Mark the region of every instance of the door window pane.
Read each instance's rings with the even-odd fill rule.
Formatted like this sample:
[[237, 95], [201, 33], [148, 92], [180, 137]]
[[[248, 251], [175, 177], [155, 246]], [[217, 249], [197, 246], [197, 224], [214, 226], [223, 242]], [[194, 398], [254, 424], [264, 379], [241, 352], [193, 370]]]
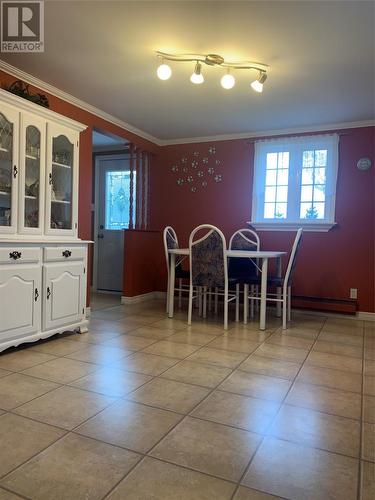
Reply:
[[264, 219], [286, 218], [287, 216], [288, 179], [289, 173], [289, 152], [279, 152], [275, 153], [268, 153], [266, 161], [267, 168], [266, 171], [264, 214]]
[[323, 219], [325, 211], [326, 168], [325, 167], [327, 163], [327, 149], [322, 150], [304, 151], [302, 161], [302, 173], [301, 192], [300, 215], [300, 219]]
[[[130, 194], [130, 171], [107, 171], [105, 178], [105, 230], [120, 230], [129, 228]], [[136, 177], [136, 173], [133, 171], [133, 202], [132, 219], [135, 220], [136, 200], [135, 195]]]

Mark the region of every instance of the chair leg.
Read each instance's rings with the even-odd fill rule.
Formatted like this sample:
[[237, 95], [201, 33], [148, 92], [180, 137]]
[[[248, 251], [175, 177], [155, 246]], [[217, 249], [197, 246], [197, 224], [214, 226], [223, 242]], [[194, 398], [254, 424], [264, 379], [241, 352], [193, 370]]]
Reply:
[[207, 316], [207, 286], [203, 287], [203, 318], [205, 319]]
[[208, 311], [211, 312], [212, 310], [212, 288], [208, 288]]
[[215, 291], [214, 306], [214, 311], [217, 316], [218, 312], [218, 287], [215, 287]]
[[[260, 306], [260, 300], [256, 300], [255, 303], [255, 311], [258, 312], [259, 312]], [[254, 293], [258, 298], [259, 296], [259, 287], [260, 286], [256, 285], [254, 287]]]
[[254, 285], [251, 285], [250, 290], [251, 299], [250, 300], [250, 318], [253, 319], [254, 317], [254, 301], [255, 303], [253, 296], [254, 298], [256, 288], [258, 288]]
[[168, 275], [167, 288], [167, 293], [166, 308], [166, 312], [168, 315], [169, 311], [169, 289], [170, 285], [169, 281], [169, 277]]
[[287, 299], [288, 305], [288, 322], [292, 321], [291, 320], [291, 286], [288, 286], [288, 301]]
[[181, 310], [182, 304], [182, 279], [180, 278], [178, 282], [179, 284], [179, 295], [178, 306]]
[[193, 289], [192, 285], [190, 285], [189, 292], [189, 296], [188, 313], [188, 325], [191, 325], [192, 315], [193, 296]]
[[278, 302], [276, 302], [276, 315], [277, 317], [281, 317], [281, 297], [282, 291], [281, 287], [277, 287], [277, 296]]
[[286, 288], [283, 289], [282, 300], [282, 328], [284, 331], [287, 327], [287, 292]]
[[238, 322], [239, 320], [239, 312], [240, 294], [240, 286], [238, 282], [236, 285], [236, 310], [235, 321]]
[[228, 330], [228, 286], [225, 286], [224, 295], [224, 330]]
[[249, 293], [249, 286], [250, 285], [246, 284], [244, 286], [244, 324], [247, 324], [248, 314], [248, 305], [249, 301], [248, 297]]
[[198, 287], [198, 295], [199, 299], [198, 306], [198, 310], [199, 316], [202, 316], [202, 287]]

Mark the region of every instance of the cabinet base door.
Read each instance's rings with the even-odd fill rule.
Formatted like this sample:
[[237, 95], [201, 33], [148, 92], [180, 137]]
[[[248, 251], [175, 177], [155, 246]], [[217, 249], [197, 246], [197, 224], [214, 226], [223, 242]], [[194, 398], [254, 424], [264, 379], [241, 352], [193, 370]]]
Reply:
[[35, 333], [40, 330], [41, 316], [41, 267], [36, 267], [12, 266], [12, 269], [0, 269], [0, 341], [5, 341], [17, 337]]
[[46, 264], [43, 269], [44, 291], [44, 328], [45, 330], [71, 324], [79, 321], [84, 317], [84, 312], [82, 299], [84, 287], [84, 267], [83, 263], [77, 263], [73, 264]]

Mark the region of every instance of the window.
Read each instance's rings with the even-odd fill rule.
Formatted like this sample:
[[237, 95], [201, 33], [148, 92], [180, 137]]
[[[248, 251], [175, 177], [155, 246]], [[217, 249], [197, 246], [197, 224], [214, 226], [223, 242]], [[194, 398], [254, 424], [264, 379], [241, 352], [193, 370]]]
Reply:
[[[121, 230], [129, 227], [130, 203], [130, 171], [106, 171], [105, 198], [105, 230]], [[136, 200], [136, 172], [133, 172], [133, 221], [135, 220]]]
[[336, 183], [338, 163], [338, 134], [331, 135], [288, 138], [256, 142], [255, 150], [252, 219], [251, 224], [258, 229], [279, 229], [284, 230], [297, 228], [302, 226], [312, 230], [329, 230], [334, 224]]

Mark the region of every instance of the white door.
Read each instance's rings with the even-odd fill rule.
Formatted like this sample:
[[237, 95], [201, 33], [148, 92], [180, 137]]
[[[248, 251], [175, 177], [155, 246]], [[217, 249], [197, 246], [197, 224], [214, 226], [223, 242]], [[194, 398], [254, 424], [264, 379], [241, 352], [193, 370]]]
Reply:
[[[95, 224], [95, 262], [94, 289], [105, 291], [121, 292], [123, 288], [124, 232], [129, 226], [130, 196], [130, 160], [128, 155], [110, 155], [97, 157], [96, 163]], [[136, 202], [135, 198], [136, 188], [136, 180], [134, 171], [133, 176], [133, 220], [134, 222]]]
[[0, 340], [3, 341], [19, 336], [23, 336], [35, 333], [40, 330], [41, 318], [41, 267], [25, 267], [19, 265], [5, 268], [0, 268]]
[[50, 329], [80, 321], [84, 315], [84, 300], [83, 300], [85, 288], [84, 271], [84, 266], [83, 262], [68, 264], [64, 263], [44, 264], [43, 269], [44, 305], [44, 329]]
[[51, 235], [76, 235], [77, 231], [78, 201], [78, 156], [79, 138], [78, 133], [67, 128], [53, 123], [47, 123], [47, 163], [46, 202], [45, 233]]
[[17, 228], [18, 179], [19, 169], [19, 113], [15, 108], [9, 107], [1, 103], [0, 106], [0, 233], [15, 233]]

